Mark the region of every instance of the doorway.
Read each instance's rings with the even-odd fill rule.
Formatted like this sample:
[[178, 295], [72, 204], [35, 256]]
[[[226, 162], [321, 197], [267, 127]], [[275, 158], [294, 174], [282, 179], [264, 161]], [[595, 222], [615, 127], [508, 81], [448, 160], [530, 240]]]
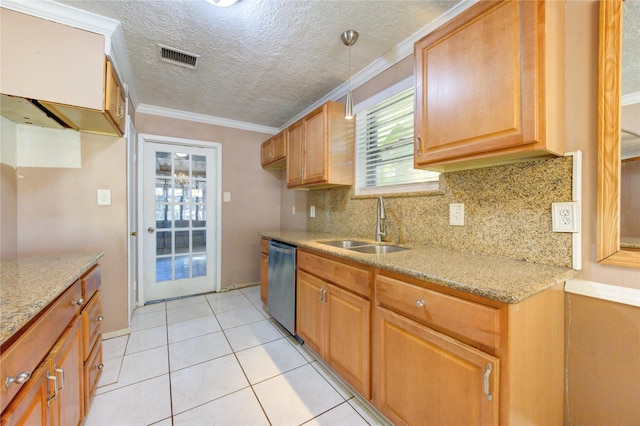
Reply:
[[139, 142], [142, 153], [142, 168], [143, 184], [141, 199], [142, 211], [139, 229], [142, 240], [141, 300], [145, 303], [187, 296], [220, 290], [221, 240], [221, 144], [215, 143], [146, 135], [140, 135]]

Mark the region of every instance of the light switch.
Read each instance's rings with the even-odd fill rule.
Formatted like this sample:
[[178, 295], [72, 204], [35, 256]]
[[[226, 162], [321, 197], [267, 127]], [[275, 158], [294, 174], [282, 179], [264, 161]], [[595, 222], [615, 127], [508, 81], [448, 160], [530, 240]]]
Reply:
[[97, 192], [97, 205], [111, 205], [111, 191], [107, 189], [98, 189]]
[[226, 202], [230, 202], [231, 200], [231, 196], [230, 192], [224, 192], [223, 195], [223, 201]]

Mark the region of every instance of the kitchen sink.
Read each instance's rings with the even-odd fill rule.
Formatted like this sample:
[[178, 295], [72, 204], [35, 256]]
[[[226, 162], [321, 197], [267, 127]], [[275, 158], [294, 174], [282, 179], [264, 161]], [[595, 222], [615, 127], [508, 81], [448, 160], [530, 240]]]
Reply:
[[319, 243], [322, 244], [340, 248], [351, 249], [357, 247], [372, 244], [367, 242], [350, 240], [335, 240], [333, 241], [324, 241]]
[[376, 254], [384, 254], [397, 252], [404, 251], [410, 249], [401, 247], [389, 245], [362, 245], [364, 246], [354, 247], [348, 250], [361, 253]]

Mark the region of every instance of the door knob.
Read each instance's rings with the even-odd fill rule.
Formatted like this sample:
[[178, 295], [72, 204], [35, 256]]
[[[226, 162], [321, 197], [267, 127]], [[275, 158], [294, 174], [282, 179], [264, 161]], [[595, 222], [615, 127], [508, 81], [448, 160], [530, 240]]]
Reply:
[[152, 233], [156, 230], [152, 227], [149, 227], [147, 230], [148, 233]]

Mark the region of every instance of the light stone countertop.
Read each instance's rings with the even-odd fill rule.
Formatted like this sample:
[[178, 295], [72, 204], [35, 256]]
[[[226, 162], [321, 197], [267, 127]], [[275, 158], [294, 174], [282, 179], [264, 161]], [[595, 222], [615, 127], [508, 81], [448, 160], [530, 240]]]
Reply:
[[82, 275], [96, 263], [103, 253], [79, 253], [58, 255], [31, 257], [0, 262], [0, 344], [2, 344], [61, 294]]
[[509, 304], [518, 303], [534, 295], [563, 282], [575, 275], [576, 271], [571, 269], [503, 258], [455, 251], [427, 245], [402, 245], [412, 250], [383, 254], [365, 254], [321, 244], [320, 241], [343, 239], [374, 242], [370, 239], [323, 233], [300, 231], [267, 231], [259, 233], [261, 236], [340, 257], [415, 278]]

